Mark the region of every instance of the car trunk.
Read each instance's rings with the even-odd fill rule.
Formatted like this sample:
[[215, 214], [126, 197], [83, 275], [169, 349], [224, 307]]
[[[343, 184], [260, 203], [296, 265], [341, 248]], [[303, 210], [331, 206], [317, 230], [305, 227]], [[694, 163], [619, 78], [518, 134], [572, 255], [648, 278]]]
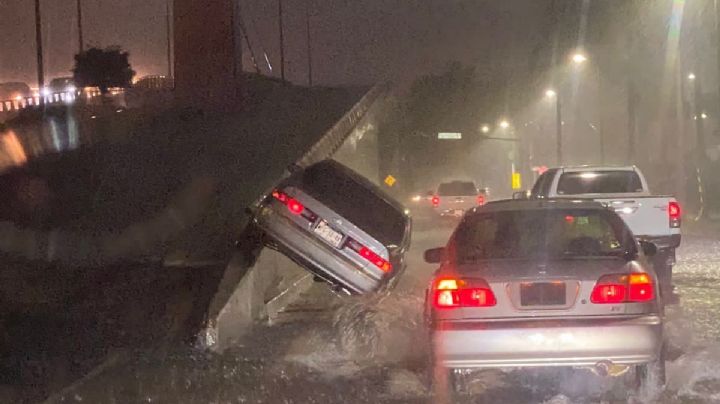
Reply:
[[648, 312], [648, 303], [595, 304], [590, 301], [591, 294], [597, 282], [603, 275], [636, 272], [640, 272], [639, 266], [619, 258], [601, 258], [597, 259], [575, 259], [542, 261], [528, 260], [491, 260], [470, 264], [459, 265], [453, 273], [467, 283], [468, 287], [488, 285], [497, 300], [496, 304], [490, 307], [461, 307], [436, 310], [439, 318], [444, 319], [470, 320], [477, 319], [513, 319], [533, 317], [574, 317], [637, 314]]

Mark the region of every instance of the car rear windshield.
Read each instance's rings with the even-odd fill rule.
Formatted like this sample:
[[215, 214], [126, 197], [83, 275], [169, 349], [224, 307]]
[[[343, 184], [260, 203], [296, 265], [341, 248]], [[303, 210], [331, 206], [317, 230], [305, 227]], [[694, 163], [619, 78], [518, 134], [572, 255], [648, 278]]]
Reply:
[[491, 259], [536, 259], [541, 258], [564, 259], [574, 259], [580, 257], [621, 257], [636, 251], [632, 236], [623, 223], [614, 213], [602, 210], [559, 209], [543, 210], [503, 211], [470, 216], [461, 223], [450, 246], [455, 248], [454, 254], [459, 262], [469, 262]]
[[319, 201], [385, 245], [392, 245], [401, 246], [404, 240], [407, 222], [407, 217], [384, 199], [374, 190], [346, 173], [341, 169], [330, 164], [317, 164], [306, 169], [302, 176], [302, 189]]
[[643, 192], [642, 184], [638, 174], [634, 171], [622, 170], [617, 171], [577, 172], [570, 172], [562, 174], [559, 180], [558, 187], [558, 194], [565, 195], [590, 194], [619, 193], [628, 193]]
[[470, 196], [478, 194], [477, 188], [473, 182], [452, 182], [450, 183], [442, 183], [439, 187], [438, 192], [439, 196]]

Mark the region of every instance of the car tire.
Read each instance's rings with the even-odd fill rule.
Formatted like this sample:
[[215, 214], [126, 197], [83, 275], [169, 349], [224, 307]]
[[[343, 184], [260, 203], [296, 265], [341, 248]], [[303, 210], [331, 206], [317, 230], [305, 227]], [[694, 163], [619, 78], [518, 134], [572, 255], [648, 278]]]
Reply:
[[657, 275], [661, 293], [665, 301], [671, 301], [673, 292], [673, 286], [672, 273], [673, 265], [668, 263], [669, 255], [668, 253], [660, 253], [653, 259], [653, 267]]
[[665, 351], [666, 349], [664, 344], [660, 352], [658, 359], [652, 362], [640, 365], [636, 365], [635, 369], [636, 383], [638, 392], [642, 400], [643, 399], [654, 400], [662, 391], [666, 383]]

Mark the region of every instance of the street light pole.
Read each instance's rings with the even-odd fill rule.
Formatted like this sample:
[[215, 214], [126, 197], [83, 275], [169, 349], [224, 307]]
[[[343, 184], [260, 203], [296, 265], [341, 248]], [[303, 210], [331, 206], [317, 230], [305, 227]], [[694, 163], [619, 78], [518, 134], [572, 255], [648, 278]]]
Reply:
[[285, 81], [285, 65], [284, 42], [283, 19], [283, 8], [282, 6], [283, 0], [278, 0], [278, 19], [279, 31], [280, 53], [280, 62], [281, 78], [284, 83]]
[[562, 121], [561, 102], [559, 93], [555, 95], [556, 107], [556, 149], [557, 165], [560, 166], [563, 164], [562, 143]]
[[44, 82], [44, 67], [43, 58], [42, 35], [42, 24], [40, 4], [40, 0], [35, 0], [35, 12], [36, 44], [37, 66], [37, 72], [38, 90], [40, 94], [39, 98], [40, 104], [44, 104], [43, 94]]
[[82, 6], [81, 1], [83, 0], [77, 0], [76, 4], [77, 6], [77, 13], [78, 35], [78, 48], [80, 53], [84, 51], [83, 27], [82, 18]]
[[311, 87], [313, 86], [313, 81], [312, 58], [311, 34], [311, 30], [309, 4], [310, 0], [306, 0], [306, 13], [305, 18], [306, 18], [307, 50], [308, 74], [308, 86]]
[[704, 109], [702, 99], [702, 89], [699, 77], [691, 75], [694, 86], [694, 117], [696, 124], [696, 154], [699, 159], [704, 159], [706, 148], [704, 130]]
[[166, 0], [166, 26], [167, 64], [167, 74], [169, 80], [173, 77], [172, 50], [173, 43], [171, 39], [172, 30], [171, 11], [170, 0]]

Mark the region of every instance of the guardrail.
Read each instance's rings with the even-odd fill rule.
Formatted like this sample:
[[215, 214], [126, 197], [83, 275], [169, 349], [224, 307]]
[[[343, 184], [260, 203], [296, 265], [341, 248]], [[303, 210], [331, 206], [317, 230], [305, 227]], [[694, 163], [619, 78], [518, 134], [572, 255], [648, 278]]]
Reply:
[[315, 144], [303, 156], [296, 164], [301, 167], [306, 167], [312, 164], [328, 158], [334, 154], [342, 145], [371, 107], [377, 100], [387, 92], [390, 87], [390, 83], [381, 83], [371, 88], [341, 119]]

